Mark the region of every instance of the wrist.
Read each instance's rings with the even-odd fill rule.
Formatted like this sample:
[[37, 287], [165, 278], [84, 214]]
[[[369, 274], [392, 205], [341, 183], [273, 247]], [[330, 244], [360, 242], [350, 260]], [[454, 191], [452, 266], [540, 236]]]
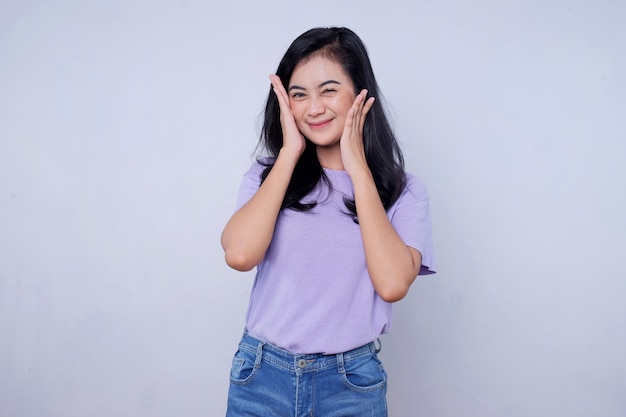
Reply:
[[283, 163], [288, 165], [295, 166], [303, 153], [296, 150], [286, 147], [282, 147], [279, 152], [275, 163]]
[[351, 168], [347, 171], [354, 184], [355, 183], [361, 183], [374, 182], [373, 176], [371, 171], [366, 164], [360, 166]]

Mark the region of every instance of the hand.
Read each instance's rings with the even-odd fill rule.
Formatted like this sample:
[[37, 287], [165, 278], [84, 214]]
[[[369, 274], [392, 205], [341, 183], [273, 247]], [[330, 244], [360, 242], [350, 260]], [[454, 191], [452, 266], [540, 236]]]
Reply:
[[376, 98], [372, 97], [366, 100], [367, 94], [367, 90], [363, 89], [357, 96], [346, 117], [344, 128], [340, 141], [341, 155], [344, 168], [351, 177], [355, 173], [360, 169], [364, 169], [369, 170], [365, 156], [363, 141], [363, 128], [366, 117]]
[[270, 78], [274, 93], [277, 95], [280, 111], [280, 118], [283, 135], [283, 146], [281, 150], [286, 150], [290, 154], [297, 158], [299, 158], [304, 151], [306, 144], [304, 137], [299, 130], [297, 126], [292, 112], [290, 108], [288, 95], [280, 79], [277, 75], [271, 74]]

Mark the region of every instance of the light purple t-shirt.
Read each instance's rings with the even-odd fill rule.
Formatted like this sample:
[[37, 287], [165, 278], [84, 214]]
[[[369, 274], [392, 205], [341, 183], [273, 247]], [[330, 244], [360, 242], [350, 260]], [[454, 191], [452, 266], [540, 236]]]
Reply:
[[[370, 342], [391, 329], [392, 305], [382, 300], [375, 291], [367, 270], [364, 249], [359, 227], [346, 212], [343, 196], [354, 197], [351, 179], [345, 171], [324, 169], [333, 187], [333, 193], [321, 185], [302, 201], [318, 201], [318, 205], [310, 211], [300, 212], [289, 209], [282, 210], [278, 217], [272, 241], [263, 260], [258, 266], [249, 304], [246, 322], [247, 331], [252, 336], [294, 353], [300, 354], [317, 353], [332, 354], [347, 351]], [[407, 188], [387, 213], [396, 231], [407, 245], [420, 251], [422, 255], [421, 275], [435, 273], [428, 192], [418, 177], [407, 174]], [[244, 205], [259, 188], [262, 165], [256, 162], [244, 176], [238, 198], [237, 209]]]

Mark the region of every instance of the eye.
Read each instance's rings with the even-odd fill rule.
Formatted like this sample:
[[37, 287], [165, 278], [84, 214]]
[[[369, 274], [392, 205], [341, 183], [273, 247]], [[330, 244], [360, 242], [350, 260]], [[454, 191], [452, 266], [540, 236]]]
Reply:
[[337, 90], [332, 88], [328, 88], [324, 90], [323, 89], [323, 94], [331, 94], [336, 92]]
[[301, 92], [294, 92], [293, 94], [292, 92], [291, 98], [296, 100], [301, 99], [303, 99], [305, 96], [305, 94]]

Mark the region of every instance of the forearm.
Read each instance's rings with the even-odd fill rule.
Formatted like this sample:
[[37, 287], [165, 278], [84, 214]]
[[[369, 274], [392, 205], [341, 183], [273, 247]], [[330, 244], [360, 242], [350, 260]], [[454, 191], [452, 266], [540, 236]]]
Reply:
[[410, 286], [419, 272], [421, 264], [421, 255], [417, 250], [407, 247], [395, 230], [388, 218], [377, 191], [375, 183], [369, 170], [363, 169], [356, 174], [352, 174], [352, 178], [359, 223], [363, 240], [368, 271], [375, 288], [380, 297], [389, 302], [397, 301], [405, 296]]
[[221, 237], [221, 243], [225, 253], [226, 263], [231, 267], [238, 270], [245, 271], [252, 269], [261, 262], [272, 239], [277, 218], [297, 160], [297, 156], [290, 156], [281, 151], [269, 174], [253, 197], [233, 215], [225, 227]]

